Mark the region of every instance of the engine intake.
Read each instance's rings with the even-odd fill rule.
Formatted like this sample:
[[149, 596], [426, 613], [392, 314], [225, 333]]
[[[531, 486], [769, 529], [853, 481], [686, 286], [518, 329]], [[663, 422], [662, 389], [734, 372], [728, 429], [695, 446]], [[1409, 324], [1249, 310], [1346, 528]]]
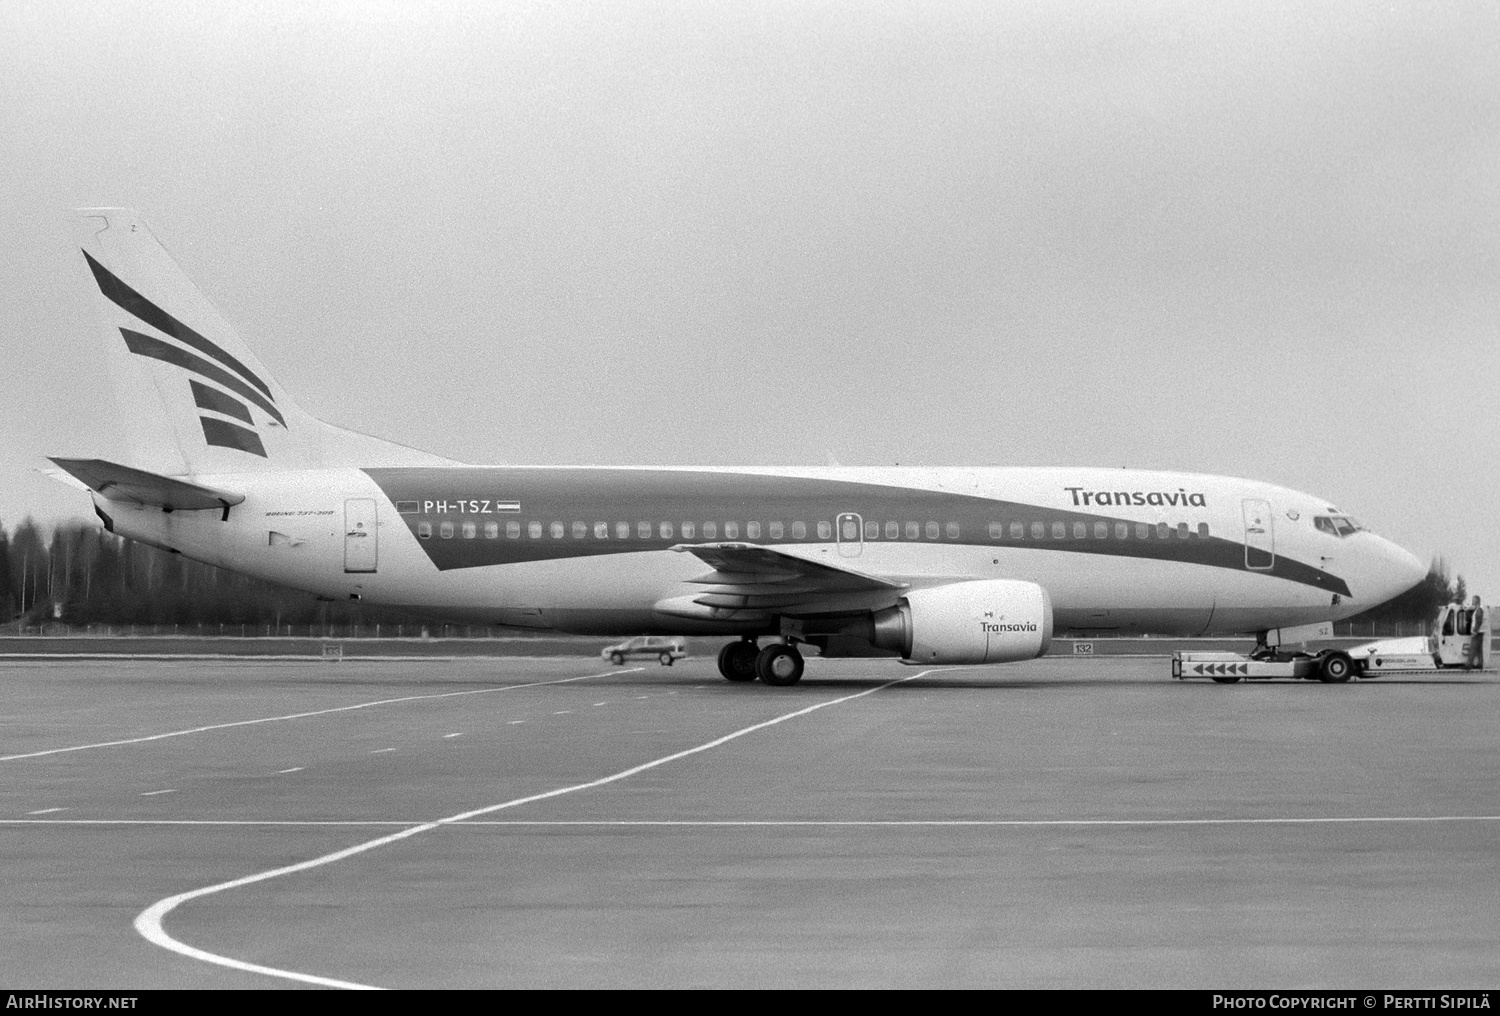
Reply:
[[900, 653], [903, 659], [916, 664], [975, 664], [1013, 662], [1038, 657], [1046, 651], [1052, 638], [1053, 618], [1050, 597], [1040, 585], [1019, 580], [976, 580], [911, 591], [894, 606], [873, 614], [873, 645]]

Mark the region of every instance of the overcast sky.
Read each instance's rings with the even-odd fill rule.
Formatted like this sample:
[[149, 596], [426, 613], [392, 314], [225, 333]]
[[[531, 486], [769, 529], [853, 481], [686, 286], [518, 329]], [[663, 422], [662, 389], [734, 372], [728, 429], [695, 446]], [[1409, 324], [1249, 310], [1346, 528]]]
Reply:
[[134, 206], [304, 408], [332, 421], [474, 462], [614, 464], [822, 464], [830, 452], [844, 465], [1097, 465], [1180, 469], [1254, 477], [1320, 494], [1426, 559], [1441, 553], [1475, 590], [1500, 598], [1500, 398], [1500, 3], [1348, 3], [684, 3], [11, 3], [0, 4], [0, 350], [0, 522], [90, 514], [82, 497], [28, 472], [47, 454], [123, 456], [69, 211], [79, 206]]

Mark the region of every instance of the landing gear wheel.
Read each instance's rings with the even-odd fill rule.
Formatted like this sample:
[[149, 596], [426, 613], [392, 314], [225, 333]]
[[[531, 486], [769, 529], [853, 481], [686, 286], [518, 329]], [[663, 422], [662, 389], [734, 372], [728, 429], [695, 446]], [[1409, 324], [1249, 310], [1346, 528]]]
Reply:
[[673, 662], [673, 658], [669, 652], [662, 652], [659, 657], [659, 661], [662, 666], [671, 666]]
[[1341, 651], [1332, 651], [1323, 656], [1319, 664], [1318, 676], [1321, 681], [1327, 683], [1343, 683], [1349, 681], [1355, 670], [1354, 662], [1348, 654]]
[[749, 682], [757, 679], [755, 664], [758, 648], [754, 642], [738, 641], [726, 644], [721, 650], [718, 656], [718, 668], [724, 677], [733, 682]]
[[760, 651], [755, 660], [756, 673], [764, 684], [772, 686], [791, 686], [800, 681], [804, 670], [804, 660], [794, 646], [778, 643], [769, 645]]
[[623, 664], [624, 658], [622, 654], [618, 653], [612, 653], [609, 658], [612, 665], [618, 666]]

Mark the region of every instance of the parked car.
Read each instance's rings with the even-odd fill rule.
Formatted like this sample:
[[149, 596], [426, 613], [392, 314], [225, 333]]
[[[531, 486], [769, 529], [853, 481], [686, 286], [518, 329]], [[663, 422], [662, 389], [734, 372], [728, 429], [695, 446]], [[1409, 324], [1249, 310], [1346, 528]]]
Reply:
[[671, 666], [673, 662], [687, 655], [685, 641], [680, 638], [657, 636], [642, 636], [609, 646], [602, 650], [601, 655], [615, 665], [620, 665], [630, 658], [656, 658], [662, 666]]

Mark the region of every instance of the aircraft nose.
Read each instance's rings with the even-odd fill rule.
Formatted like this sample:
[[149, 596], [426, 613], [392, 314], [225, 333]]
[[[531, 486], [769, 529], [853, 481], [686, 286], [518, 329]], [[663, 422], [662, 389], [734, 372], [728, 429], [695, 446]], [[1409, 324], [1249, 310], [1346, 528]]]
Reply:
[[1396, 544], [1381, 538], [1381, 558], [1378, 581], [1384, 588], [1381, 595], [1382, 600], [1393, 598], [1405, 592], [1425, 579], [1429, 569], [1415, 555]]

